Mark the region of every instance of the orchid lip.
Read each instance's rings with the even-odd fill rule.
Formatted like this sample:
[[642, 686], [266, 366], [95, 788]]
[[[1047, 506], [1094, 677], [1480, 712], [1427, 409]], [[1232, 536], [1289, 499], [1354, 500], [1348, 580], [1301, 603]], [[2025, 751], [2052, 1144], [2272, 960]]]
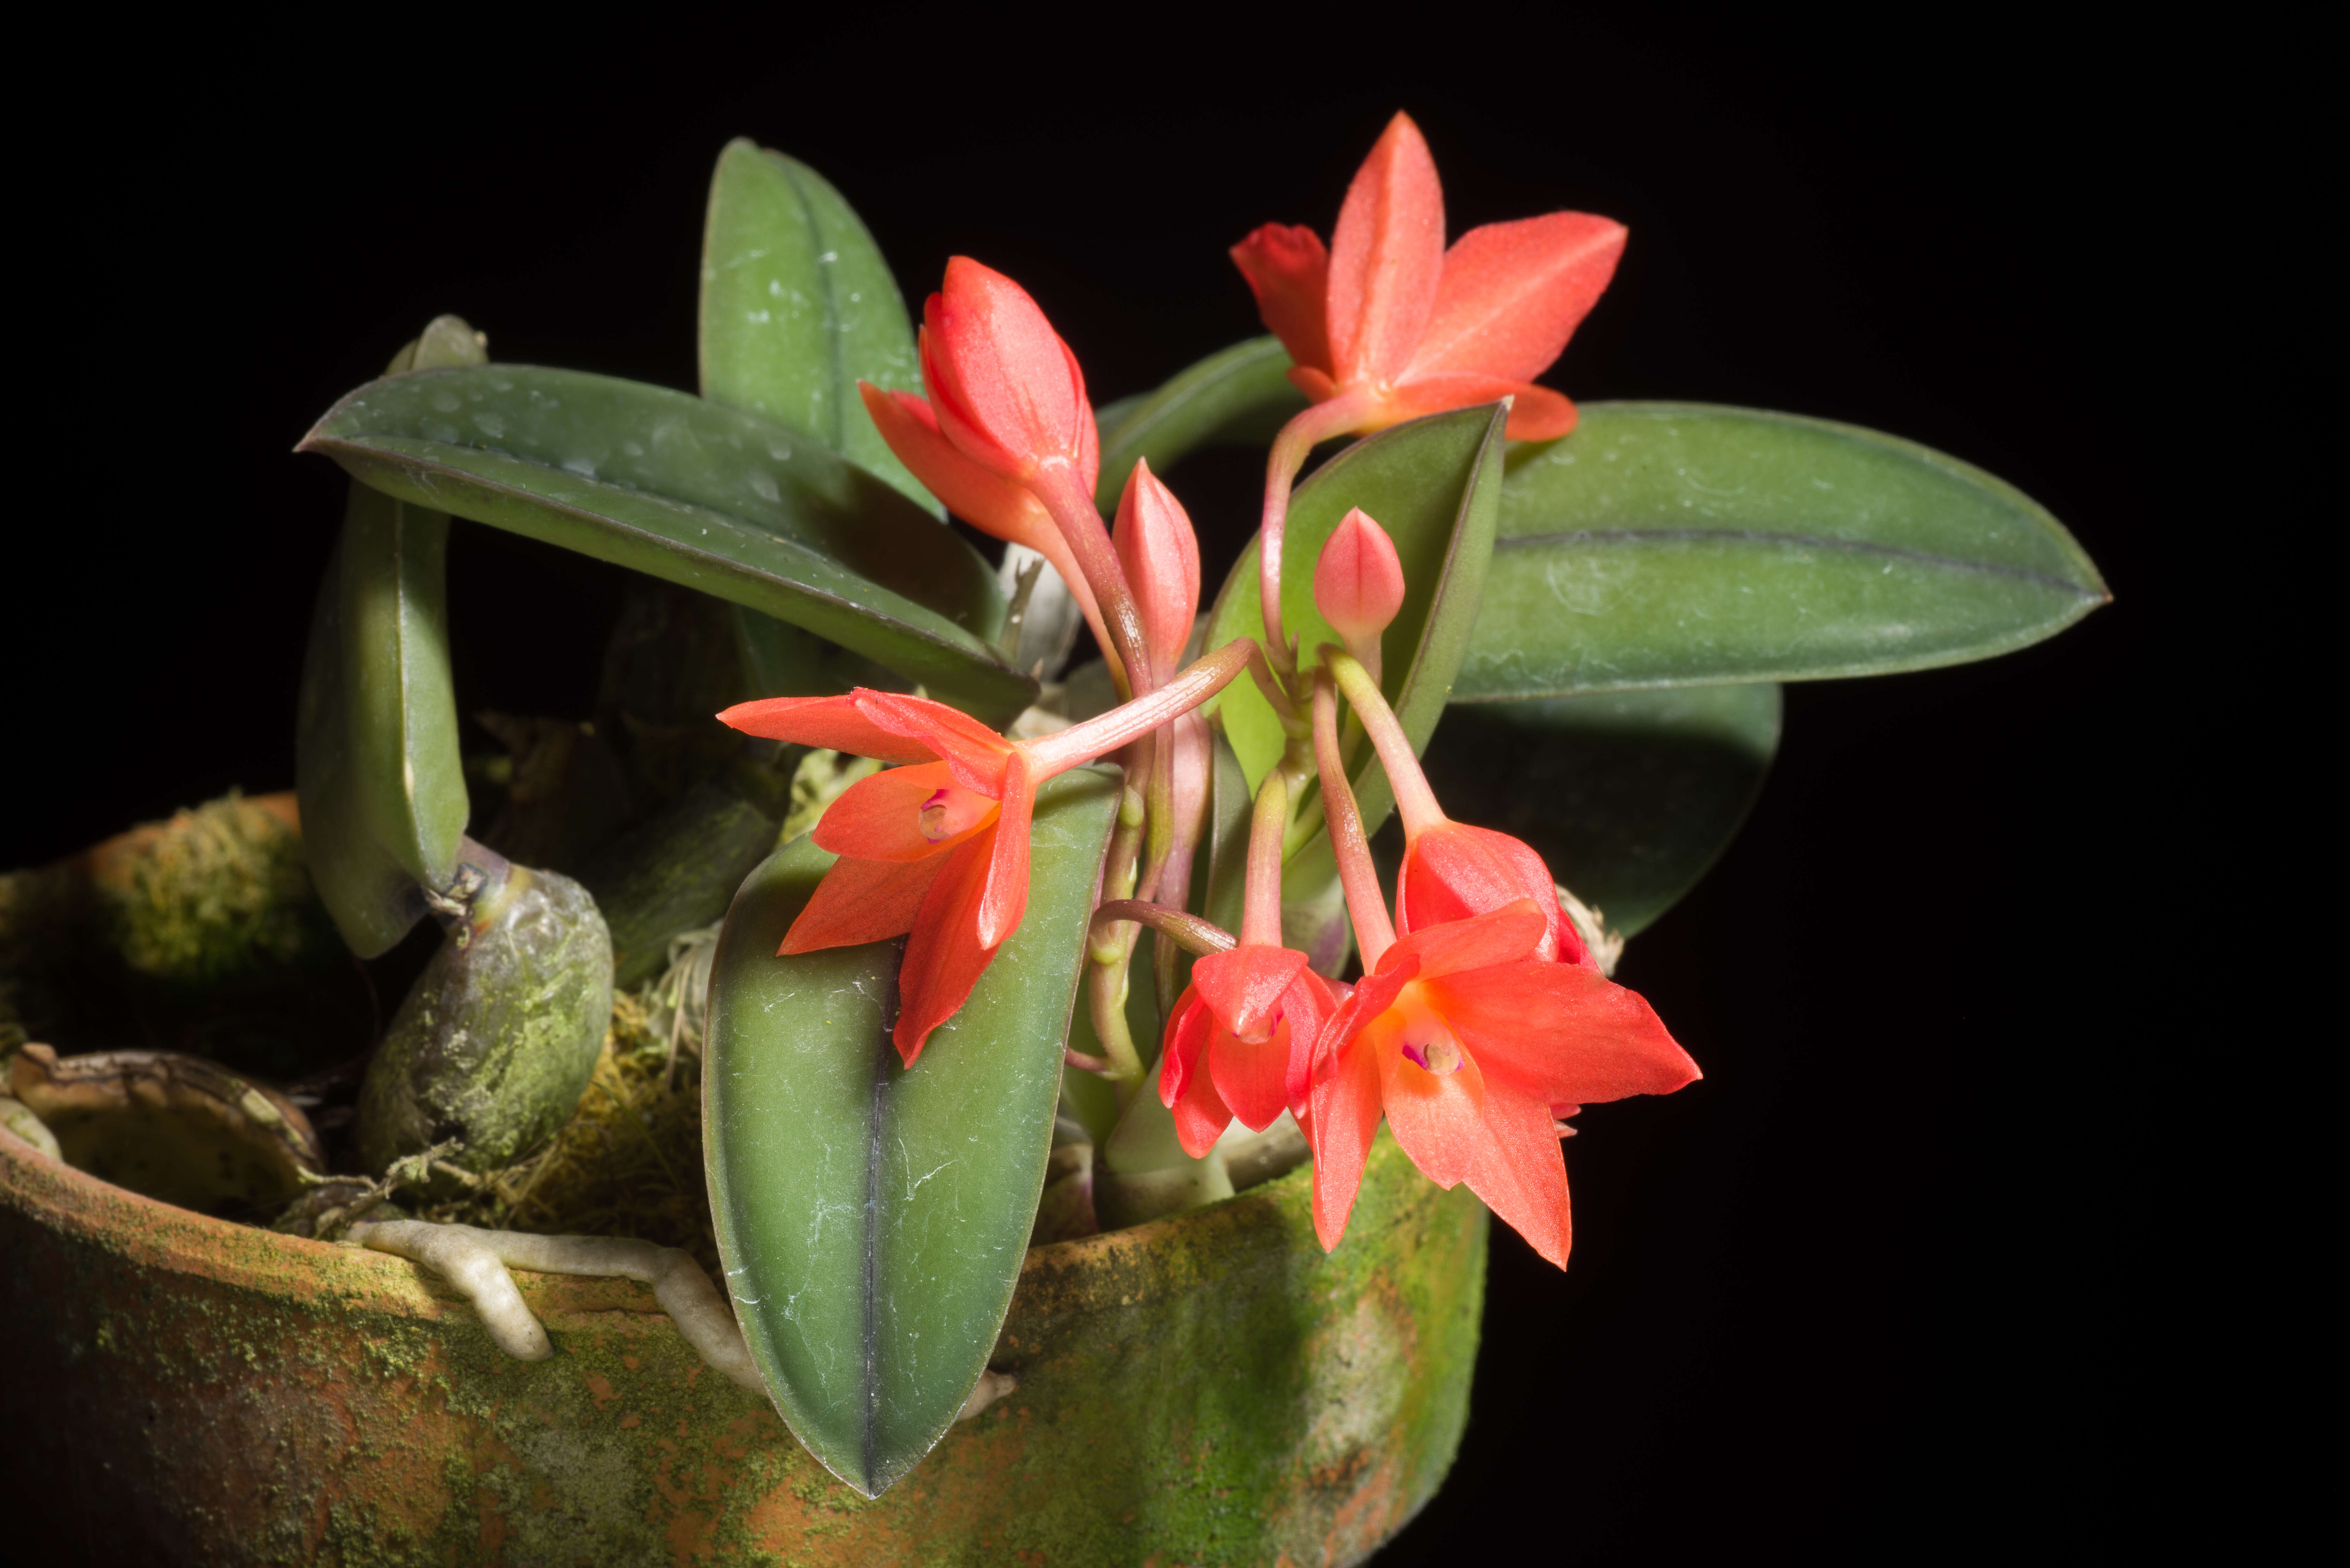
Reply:
[[925, 799], [918, 812], [918, 828], [923, 837], [932, 844], [941, 843], [972, 829], [997, 802], [972, 791], [951, 784], [940, 788]]
[[1460, 1046], [1448, 1039], [1428, 1041], [1424, 1047], [1406, 1040], [1401, 1049], [1405, 1058], [1422, 1069], [1440, 1075], [1448, 1075], [1460, 1069], [1462, 1059]]
[[1421, 1069], [1441, 1076], [1458, 1071], [1464, 1061], [1461, 1044], [1444, 1022], [1427, 1003], [1416, 983], [1407, 986], [1395, 1005], [1403, 1017], [1401, 1054]]

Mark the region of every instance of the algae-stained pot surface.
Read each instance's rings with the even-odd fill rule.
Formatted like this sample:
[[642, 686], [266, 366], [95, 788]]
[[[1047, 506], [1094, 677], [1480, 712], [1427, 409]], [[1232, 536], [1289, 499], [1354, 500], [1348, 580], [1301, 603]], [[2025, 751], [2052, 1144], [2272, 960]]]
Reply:
[[869, 1502], [830, 1476], [796, 1443], [767, 1403], [706, 1368], [639, 1284], [521, 1274], [522, 1291], [556, 1341], [551, 1360], [518, 1363], [494, 1348], [468, 1304], [415, 1264], [212, 1220], [109, 1187], [0, 1135], [0, 1241], [14, 1351], [11, 1459], [21, 1511], [11, 1532], [47, 1562], [412, 1563], [1345, 1563], [1361, 1561], [1434, 1493], [1465, 1422], [1484, 1279], [1486, 1213], [1466, 1189], [1439, 1190], [1384, 1140], [1375, 1152], [1347, 1246], [1326, 1257], [1312, 1234], [1309, 1173], [1301, 1171], [1222, 1204], [1122, 1231], [1031, 1249], [993, 1366], [1018, 1386], [950, 1434], [896, 1489]]

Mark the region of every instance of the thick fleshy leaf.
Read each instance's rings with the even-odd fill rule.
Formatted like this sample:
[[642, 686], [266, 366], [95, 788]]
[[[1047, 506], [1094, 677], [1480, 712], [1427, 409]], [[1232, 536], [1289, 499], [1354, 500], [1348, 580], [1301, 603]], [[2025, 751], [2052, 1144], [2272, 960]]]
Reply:
[[370, 958], [395, 945], [424, 910], [419, 884], [438, 889], [448, 882], [471, 806], [463, 781], [446, 639], [445, 561], [450, 518], [354, 483], [340, 537], [317, 599], [298, 708], [296, 771], [307, 857], [313, 880], [348, 947]]
[[957, 705], [1000, 719], [1024, 706], [1035, 684], [1002, 661], [988, 642], [1001, 628], [1003, 596], [984, 561], [898, 491], [815, 442], [759, 417], [654, 386], [577, 372], [503, 365], [401, 375], [359, 389], [332, 408], [303, 442], [387, 493], [603, 558], [775, 616], [871, 659]]
[[1586, 404], [1575, 432], [1546, 447], [1513, 452], [1503, 493], [1492, 583], [1453, 698], [1476, 701], [1670, 685], [1814, 679], [1914, 670], [1989, 657], [2047, 638], [2108, 600], [2095, 566], [2056, 520], [2021, 492], [1980, 470], [1916, 444], [1855, 427], [1774, 413], [1681, 403]]
[[1266, 337], [1243, 341], [1193, 364], [1151, 392], [1100, 408], [1101, 464], [1096, 499], [1105, 512], [1114, 511], [1135, 462], [1147, 459], [1155, 472], [1165, 473], [1187, 452], [1205, 445], [1237, 442], [1261, 444], [1270, 441], [1282, 424], [1306, 406], [1305, 397], [1286, 379], [1292, 360], [1277, 338]]
[[920, 389], [913, 329], [896, 283], [870, 234], [840, 193], [811, 168], [782, 154], [737, 138], [720, 155], [710, 189], [702, 260], [699, 332], [702, 392], [706, 399], [753, 412], [816, 440], [935, 513], [938, 504], [881, 439], [857, 392], [860, 379], [889, 391]]
[[[450, 880], [471, 806], [463, 780], [447, 644], [445, 591], [448, 514], [353, 483], [338, 543], [317, 598], [298, 701], [296, 769], [305, 850], [314, 882], [348, 947], [364, 958], [393, 947], [424, 911], [419, 884], [439, 889]], [[459, 317], [439, 317], [392, 360], [391, 371], [482, 364], [487, 357], [481, 337]]]
[[[1463, 410], [1403, 424], [1351, 446], [1324, 465], [1293, 495], [1284, 545], [1283, 618], [1299, 642], [1301, 667], [1315, 665], [1321, 643], [1340, 641], [1314, 604], [1314, 569], [1324, 544], [1350, 510], [1358, 507], [1379, 524], [1394, 544], [1408, 586], [1403, 607], [1382, 636], [1382, 688], [1414, 745], [1424, 748], [1442, 712], [1479, 613], [1502, 489], [1503, 410], [1497, 406]], [[1253, 789], [1279, 758], [1286, 738], [1273, 710], [1253, 683], [1234, 682], [1217, 699], [1223, 727]], [[1205, 646], [1216, 649], [1236, 637], [1263, 638], [1255, 541], [1251, 543], [1229, 576], [1215, 606]], [[1386, 777], [1367, 746], [1353, 778], [1367, 832], [1376, 831], [1393, 805]]]
[[905, 1474], [945, 1434], [992, 1354], [1024, 1258], [1049, 1153], [1062, 1059], [1098, 867], [1116, 808], [1115, 775], [1094, 768], [1066, 774], [1037, 792], [1028, 911], [957, 1015], [933, 1033], [915, 1067], [903, 1068], [890, 1040], [901, 948], [895, 941], [775, 958], [782, 937], [831, 861], [806, 839], [785, 847], [748, 878], [731, 910], [712, 969], [705, 1147], [714, 1221], [735, 1311], [779, 1411], [813, 1455], [859, 1492], [876, 1496]]
[[1629, 937], [1651, 924], [1690, 889], [1725, 849], [1758, 795], [1780, 739], [1782, 701], [1776, 684], [1700, 687], [1453, 706], [1423, 758], [1428, 774], [1448, 814], [1523, 839], [1541, 855], [1558, 881], [1603, 912], [1609, 930]]

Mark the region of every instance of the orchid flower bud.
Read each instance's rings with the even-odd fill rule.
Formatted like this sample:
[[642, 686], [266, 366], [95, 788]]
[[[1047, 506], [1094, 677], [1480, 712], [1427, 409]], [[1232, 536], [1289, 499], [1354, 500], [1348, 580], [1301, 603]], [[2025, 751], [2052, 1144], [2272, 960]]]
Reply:
[[1139, 459], [1122, 494], [1112, 533], [1113, 544], [1137, 600], [1157, 680], [1172, 674], [1190, 638], [1201, 594], [1201, 569], [1197, 538], [1187, 513], [1173, 493]]
[[1313, 586], [1316, 608], [1377, 681], [1380, 674], [1380, 636], [1400, 610], [1406, 586], [1399, 556], [1391, 539], [1377, 523], [1358, 508], [1350, 510], [1327, 541], [1316, 563]]
[[1089, 493], [1097, 481], [1099, 462], [1097, 430], [1076, 359], [1028, 294], [1012, 280], [965, 256], [950, 260], [941, 291], [928, 297], [920, 345], [924, 380], [941, 431], [967, 458], [1004, 480], [1024, 484], [1046, 464], [1066, 463], [1074, 469]]

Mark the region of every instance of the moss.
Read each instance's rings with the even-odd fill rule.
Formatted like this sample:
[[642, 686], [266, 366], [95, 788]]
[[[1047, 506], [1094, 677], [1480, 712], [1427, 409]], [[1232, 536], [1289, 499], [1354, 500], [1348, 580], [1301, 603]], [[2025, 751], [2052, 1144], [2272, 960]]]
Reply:
[[590, 898], [577, 884], [557, 875], [514, 867], [502, 892], [485, 896], [467, 944], [445, 943], [402, 1001], [362, 1085], [357, 1127], [359, 1154], [367, 1168], [380, 1173], [396, 1158], [453, 1140], [457, 1162], [475, 1170], [497, 1169], [552, 1137], [571, 1117], [588, 1085], [606, 1028], [611, 1002], [611, 960], [606, 928]]
[[670, 1038], [639, 993], [619, 992], [614, 998], [610, 1025], [590, 1082], [572, 1118], [547, 1146], [500, 1172], [480, 1188], [419, 1210], [421, 1218], [550, 1234], [629, 1235], [688, 1251], [717, 1279], [721, 1274], [702, 1163], [702, 1103], [698, 1058], [683, 1051], [672, 1056]]
[[290, 795], [250, 799], [233, 792], [225, 797], [139, 827], [56, 866], [0, 875], [0, 1057], [28, 1040], [46, 1041], [68, 1054], [130, 1047], [164, 1048], [211, 1057], [242, 1070], [287, 1080], [363, 1050], [374, 1031], [368, 982], [349, 962], [308, 879]]
[[276, 971], [331, 954], [334, 939], [314, 900], [299, 836], [280, 817], [234, 793], [219, 800], [175, 814], [128, 861], [123, 885], [104, 888], [120, 953], [131, 971], [182, 986], [203, 987], [268, 978]]

